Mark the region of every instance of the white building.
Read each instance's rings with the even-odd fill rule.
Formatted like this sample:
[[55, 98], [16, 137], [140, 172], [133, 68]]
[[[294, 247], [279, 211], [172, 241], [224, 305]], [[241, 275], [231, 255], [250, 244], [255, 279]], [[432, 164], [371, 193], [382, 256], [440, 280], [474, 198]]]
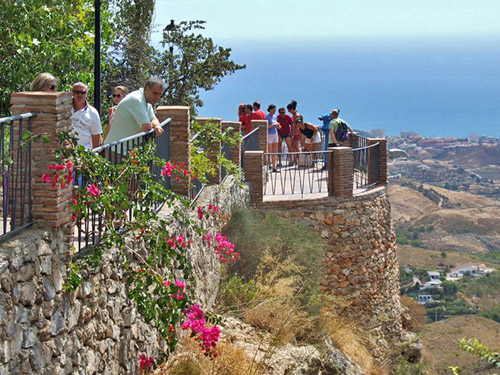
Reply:
[[468, 263], [459, 265], [451, 270], [446, 276], [446, 280], [451, 281], [457, 281], [462, 279], [465, 274], [469, 274], [473, 278], [479, 278], [484, 276], [489, 273], [493, 272], [495, 270], [492, 268], [486, 268], [485, 264], [477, 263]]
[[425, 304], [430, 302], [434, 302], [434, 301], [431, 295], [418, 295], [418, 302], [421, 304]]

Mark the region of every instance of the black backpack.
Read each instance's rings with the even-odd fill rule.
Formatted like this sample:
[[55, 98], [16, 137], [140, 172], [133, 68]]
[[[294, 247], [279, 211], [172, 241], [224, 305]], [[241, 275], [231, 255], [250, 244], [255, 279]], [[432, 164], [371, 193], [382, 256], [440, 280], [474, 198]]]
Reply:
[[335, 136], [338, 142], [343, 142], [347, 140], [348, 139], [349, 131], [347, 124], [342, 120], [338, 120], [339, 125], [335, 134]]

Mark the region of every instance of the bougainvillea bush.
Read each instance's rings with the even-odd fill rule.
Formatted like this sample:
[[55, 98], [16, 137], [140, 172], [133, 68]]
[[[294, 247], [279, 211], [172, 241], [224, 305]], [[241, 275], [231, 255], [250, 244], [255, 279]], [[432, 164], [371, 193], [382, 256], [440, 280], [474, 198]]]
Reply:
[[[236, 261], [239, 257], [230, 241], [218, 233], [210, 233], [207, 221], [218, 221], [222, 223], [226, 218], [219, 208], [211, 204], [207, 207], [197, 207], [186, 197], [178, 195], [163, 187], [162, 178], [170, 178], [191, 180], [197, 176], [182, 164], [177, 165], [174, 161], [161, 160], [155, 156], [156, 148], [154, 142], [149, 142], [122, 155], [120, 164], [113, 164], [97, 153], [76, 145], [75, 139], [63, 132], [59, 139], [66, 146], [56, 151], [54, 162], [42, 177], [44, 182], [53, 187], [74, 184], [73, 211], [73, 220], [82, 226], [93, 220], [100, 223], [98, 229], [93, 233], [98, 239], [97, 243], [83, 253], [76, 254], [75, 260], [70, 264], [66, 284], [67, 290], [75, 290], [82, 281], [81, 272], [84, 268], [96, 267], [100, 264], [103, 252], [112, 248], [119, 250], [128, 278], [128, 295], [136, 304], [145, 321], [155, 327], [165, 341], [167, 349], [159, 358], [152, 358], [143, 353], [141, 357], [141, 372], [148, 373], [167, 358], [177, 344], [179, 329], [190, 331], [192, 336], [197, 338], [204, 353], [212, 358], [216, 356], [216, 344], [219, 337], [219, 327], [211, 325], [211, 318], [194, 302], [194, 277], [188, 255], [191, 244], [189, 233], [170, 233], [168, 222], [158, 217], [157, 208], [166, 205], [171, 208], [173, 217], [184, 222], [183, 228], [192, 228], [192, 233], [206, 239], [202, 243], [211, 248], [222, 263]], [[154, 176], [151, 172], [153, 168], [162, 172], [160, 176]]]

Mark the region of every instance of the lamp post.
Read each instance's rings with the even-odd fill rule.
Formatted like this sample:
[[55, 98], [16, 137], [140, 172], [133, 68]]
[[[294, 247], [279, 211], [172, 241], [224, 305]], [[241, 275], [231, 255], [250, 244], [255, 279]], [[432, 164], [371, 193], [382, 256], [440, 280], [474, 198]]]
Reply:
[[101, 105], [101, 0], [95, 0], [94, 4], [95, 8], [95, 42], [94, 65], [94, 106], [99, 114], [100, 113]]

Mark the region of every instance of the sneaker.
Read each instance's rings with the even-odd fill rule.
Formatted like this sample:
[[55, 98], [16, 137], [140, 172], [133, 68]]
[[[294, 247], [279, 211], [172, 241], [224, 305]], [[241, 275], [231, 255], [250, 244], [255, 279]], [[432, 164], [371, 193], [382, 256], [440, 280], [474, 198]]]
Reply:
[[276, 168], [272, 170], [272, 172], [276, 172], [277, 173], [278, 172]]

